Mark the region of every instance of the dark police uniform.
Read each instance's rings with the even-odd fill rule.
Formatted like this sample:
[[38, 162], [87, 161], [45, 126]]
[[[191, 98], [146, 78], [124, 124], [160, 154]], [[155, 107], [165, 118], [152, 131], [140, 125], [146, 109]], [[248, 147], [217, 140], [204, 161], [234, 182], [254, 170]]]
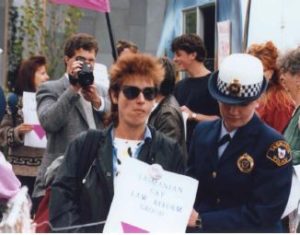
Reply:
[[202, 223], [201, 228], [191, 230], [198, 232], [282, 232], [283, 228], [281, 220], [281, 216], [287, 203], [291, 187], [292, 169], [291, 155], [289, 146], [284, 140], [282, 136], [269, 127], [262, 123], [258, 117], [255, 115], [245, 126], [238, 128], [232, 140], [229, 144], [219, 159], [217, 143], [220, 135], [222, 120], [200, 123], [196, 128], [192, 140], [190, 150], [187, 174], [199, 180], [198, 191], [194, 207], [201, 217]]

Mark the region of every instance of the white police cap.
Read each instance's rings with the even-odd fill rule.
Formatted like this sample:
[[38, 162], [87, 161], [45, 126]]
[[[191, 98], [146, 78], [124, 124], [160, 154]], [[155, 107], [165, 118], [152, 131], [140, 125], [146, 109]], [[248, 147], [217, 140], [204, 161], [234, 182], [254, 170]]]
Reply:
[[267, 87], [267, 83], [263, 75], [263, 66], [260, 60], [253, 56], [248, 54], [232, 54], [224, 59], [222, 63], [218, 72], [212, 74], [210, 78], [208, 87], [211, 94], [214, 98], [224, 103], [231, 104], [242, 104], [250, 102], [257, 99]]

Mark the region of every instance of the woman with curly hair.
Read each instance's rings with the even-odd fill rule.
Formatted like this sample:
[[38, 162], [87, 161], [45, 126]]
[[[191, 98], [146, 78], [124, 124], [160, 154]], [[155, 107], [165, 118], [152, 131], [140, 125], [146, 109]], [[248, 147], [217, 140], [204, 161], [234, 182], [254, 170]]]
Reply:
[[278, 50], [271, 40], [265, 43], [259, 44], [253, 44], [248, 48], [248, 53], [260, 59], [263, 65], [264, 69], [264, 75], [268, 82], [268, 87], [265, 93], [260, 99], [258, 109], [257, 107], [256, 111], [264, 122], [278, 131], [282, 133], [284, 129], [289, 121], [292, 115], [294, 108], [294, 104], [289, 94], [285, 90], [280, 82], [279, 77], [279, 72], [276, 63], [278, 56]]
[[280, 70], [281, 78], [283, 85], [287, 91], [291, 96], [295, 103], [296, 108], [293, 115], [284, 131], [284, 136], [287, 141], [290, 145], [292, 150], [293, 157], [293, 161], [294, 165], [300, 164], [300, 104], [300, 46], [299, 48], [286, 52], [278, 61], [278, 66]]

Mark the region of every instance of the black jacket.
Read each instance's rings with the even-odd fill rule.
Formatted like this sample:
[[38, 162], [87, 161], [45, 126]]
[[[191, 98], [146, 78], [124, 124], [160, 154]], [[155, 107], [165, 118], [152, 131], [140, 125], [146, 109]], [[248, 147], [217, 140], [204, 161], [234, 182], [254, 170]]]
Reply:
[[[99, 132], [101, 133], [96, 157], [84, 176], [84, 181], [81, 173], [84, 166], [85, 155], [80, 154], [86, 137], [86, 133], [82, 134], [71, 143], [66, 151], [65, 158], [52, 186], [49, 208], [49, 218], [51, 223], [55, 228], [97, 222], [106, 220], [113, 197], [113, 150], [111, 134], [111, 128]], [[146, 162], [150, 164], [158, 163], [166, 170], [179, 173], [184, 173], [184, 157], [180, 149], [179, 145], [172, 140], [151, 128], [152, 139], [146, 139], [138, 157], [142, 161]], [[64, 231], [61, 232], [102, 232], [104, 225], [98, 225], [90, 227]]]
[[181, 110], [179, 105], [176, 99], [173, 95], [169, 95], [162, 100], [151, 114], [148, 121], [148, 124], [153, 126], [157, 130], [163, 133], [167, 136], [177, 141], [182, 148], [182, 150], [186, 156], [187, 160], [187, 152], [185, 138], [185, 133], [184, 122]]

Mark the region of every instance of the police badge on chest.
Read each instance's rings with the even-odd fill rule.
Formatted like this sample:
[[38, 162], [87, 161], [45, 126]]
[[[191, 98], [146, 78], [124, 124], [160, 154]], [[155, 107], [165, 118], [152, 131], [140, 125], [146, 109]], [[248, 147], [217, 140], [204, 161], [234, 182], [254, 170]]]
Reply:
[[249, 173], [253, 170], [254, 166], [254, 161], [252, 157], [247, 153], [245, 153], [239, 157], [237, 161], [237, 165], [239, 170], [243, 173]]

